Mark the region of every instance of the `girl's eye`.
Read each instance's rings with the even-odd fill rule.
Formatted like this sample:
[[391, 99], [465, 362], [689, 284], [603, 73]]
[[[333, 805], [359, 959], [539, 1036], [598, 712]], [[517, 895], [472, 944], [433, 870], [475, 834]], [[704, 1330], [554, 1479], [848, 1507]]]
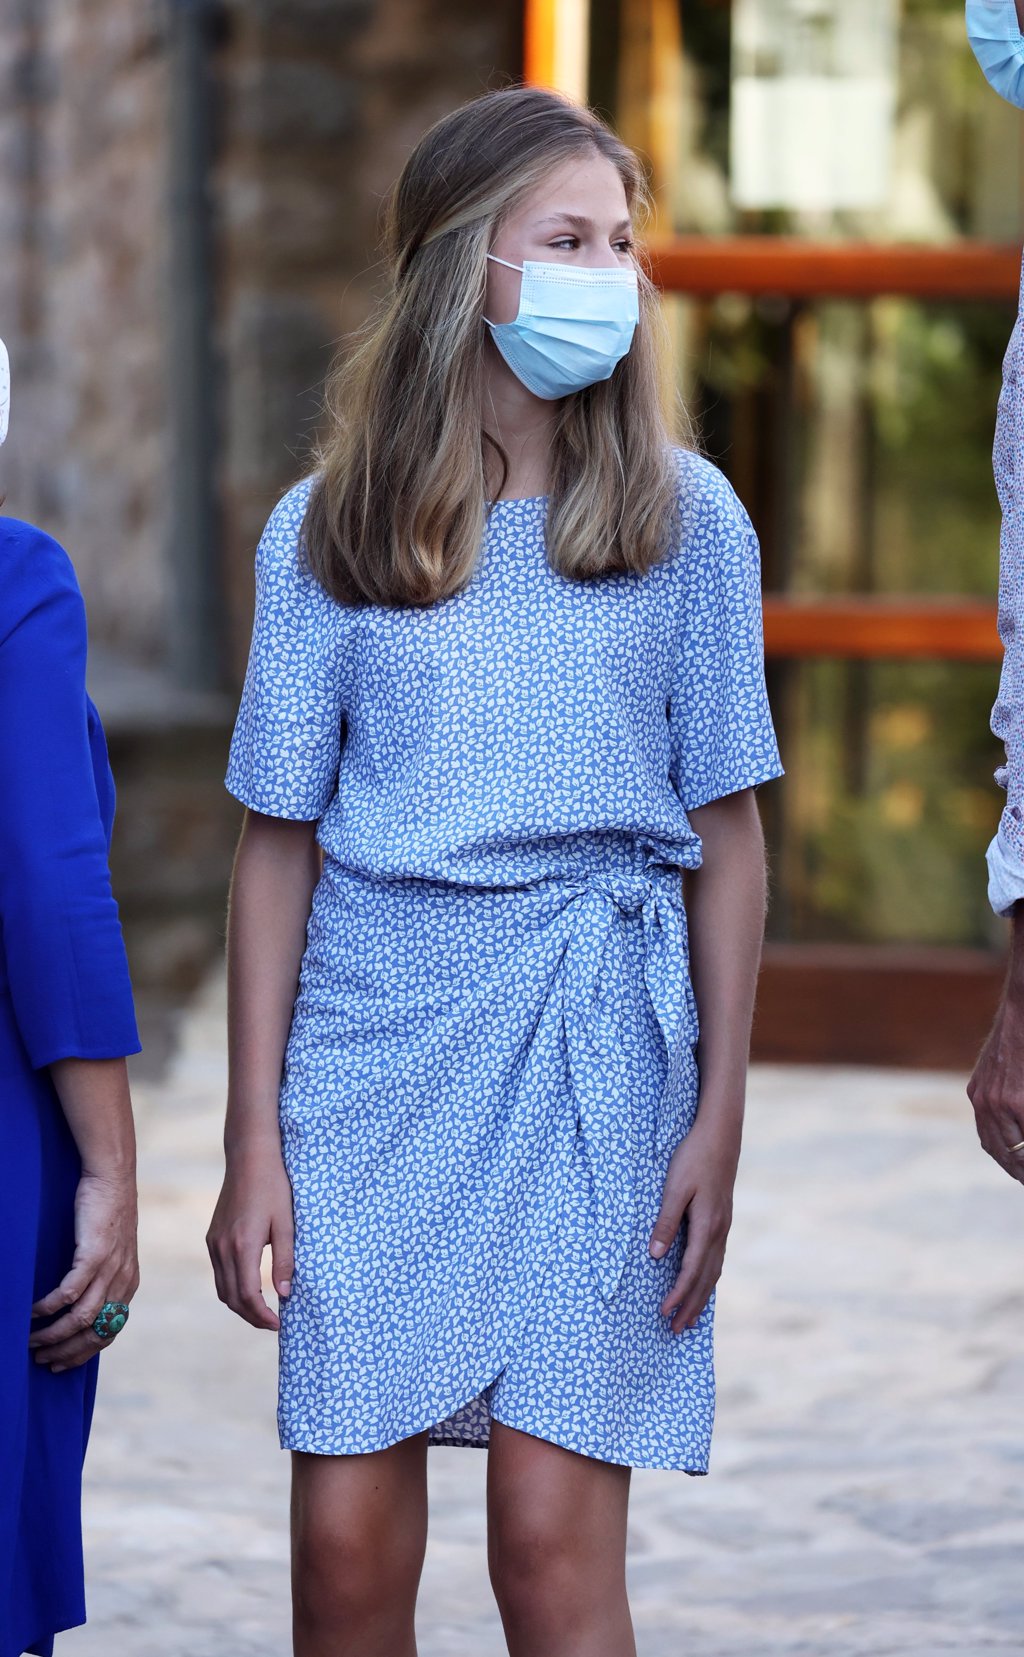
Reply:
[[[566, 236], [552, 241], [549, 246], [560, 251], [572, 251], [580, 246], [579, 238], [574, 236]], [[633, 240], [627, 237], [618, 239], [613, 245], [614, 250], [619, 253], [628, 255], [632, 253], [635, 245]]]

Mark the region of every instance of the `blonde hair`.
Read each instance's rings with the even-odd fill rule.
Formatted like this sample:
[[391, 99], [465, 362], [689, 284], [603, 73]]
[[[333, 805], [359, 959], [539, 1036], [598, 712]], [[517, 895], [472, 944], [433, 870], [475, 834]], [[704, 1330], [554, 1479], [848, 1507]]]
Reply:
[[[553, 91], [516, 87], [486, 94], [440, 120], [417, 144], [389, 197], [384, 250], [391, 281], [377, 314], [355, 350], [334, 368], [329, 383], [330, 430], [317, 452], [317, 475], [304, 522], [305, 558], [318, 581], [338, 602], [395, 605], [426, 605], [462, 590], [474, 572], [485, 522], [485, 449], [491, 445], [507, 477], [508, 459], [482, 426], [485, 367], [484, 301], [488, 253], [503, 218], [558, 165], [595, 150], [617, 167], [634, 220], [648, 210], [646, 181], [639, 159], [595, 114]], [[609, 379], [563, 399], [558, 408], [552, 452], [546, 538], [549, 563], [567, 578], [584, 580], [619, 571], [642, 572], [666, 556], [676, 517], [677, 477], [665, 415], [659, 358], [660, 312], [656, 290], [640, 265], [640, 318], [630, 351]]]

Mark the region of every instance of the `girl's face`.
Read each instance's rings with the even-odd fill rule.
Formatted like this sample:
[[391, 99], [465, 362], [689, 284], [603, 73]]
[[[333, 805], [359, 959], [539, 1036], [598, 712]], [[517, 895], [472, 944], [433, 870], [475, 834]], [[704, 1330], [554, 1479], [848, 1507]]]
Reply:
[[[628, 266], [633, 262], [633, 233], [622, 180], [614, 165], [596, 151], [558, 166], [502, 224], [490, 252], [514, 265], [521, 265], [527, 260], [594, 268]], [[521, 273], [489, 260], [484, 315], [495, 323], [513, 322], [518, 311]]]

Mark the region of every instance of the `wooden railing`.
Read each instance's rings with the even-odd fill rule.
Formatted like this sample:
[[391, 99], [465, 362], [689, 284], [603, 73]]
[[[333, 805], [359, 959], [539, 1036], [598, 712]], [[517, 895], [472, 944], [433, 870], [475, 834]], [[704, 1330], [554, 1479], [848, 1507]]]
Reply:
[[650, 247], [653, 279], [667, 292], [710, 297], [721, 293], [770, 294], [796, 299], [869, 299], [885, 295], [952, 301], [1015, 299], [1021, 278], [1021, 251], [1018, 247], [963, 241], [943, 245], [845, 242], [814, 243], [793, 237], [753, 236], [689, 237], [656, 240]]
[[[937, 246], [897, 244], [811, 243], [794, 237], [681, 237], [654, 242], [650, 250], [653, 277], [666, 292], [709, 298], [722, 293], [778, 296], [793, 300], [860, 299], [895, 296], [934, 301], [1012, 301], [1018, 293], [1022, 253], [1015, 247], [965, 242]], [[994, 603], [963, 598], [884, 598], [875, 596], [803, 599], [774, 594], [765, 598], [765, 653], [772, 658], [923, 659], [995, 662], [1001, 654]]]
[[962, 662], [999, 660], [1002, 650], [996, 623], [996, 606], [987, 601], [953, 597], [920, 598], [865, 596], [803, 599], [768, 593], [764, 599], [765, 649], [769, 657], [793, 659], [819, 657], [854, 659], [936, 659]]

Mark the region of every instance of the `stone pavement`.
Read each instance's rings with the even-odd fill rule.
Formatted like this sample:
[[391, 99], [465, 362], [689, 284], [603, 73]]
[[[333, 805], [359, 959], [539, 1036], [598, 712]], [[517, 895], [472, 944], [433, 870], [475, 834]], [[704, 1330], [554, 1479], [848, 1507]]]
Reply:
[[[1024, 1651], [1024, 1194], [980, 1154], [960, 1078], [904, 1073], [765, 1067], [753, 1072], [746, 1148], [718, 1327], [719, 1411], [711, 1478], [634, 1473], [630, 1570], [640, 1657], [968, 1657]], [[58, 1641], [60, 1657], [287, 1657], [288, 1645], [287, 1462], [273, 1435], [274, 1340], [235, 1321], [215, 1299], [202, 1240], [219, 1181], [223, 984], [214, 977], [185, 1023], [183, 1047], [167, 1080], [139, 1088], [143, 1193], [143, 1286], [129, 1330], [105, 1361], [85, 1499], [92, 1623]], [[421, 1603], [421, 1657], [496, 1657], [505, 1650], [486, 1579], [482, 1501], [485, 1456], [476, 1450], [432, 1449], [432, 1535]]]

